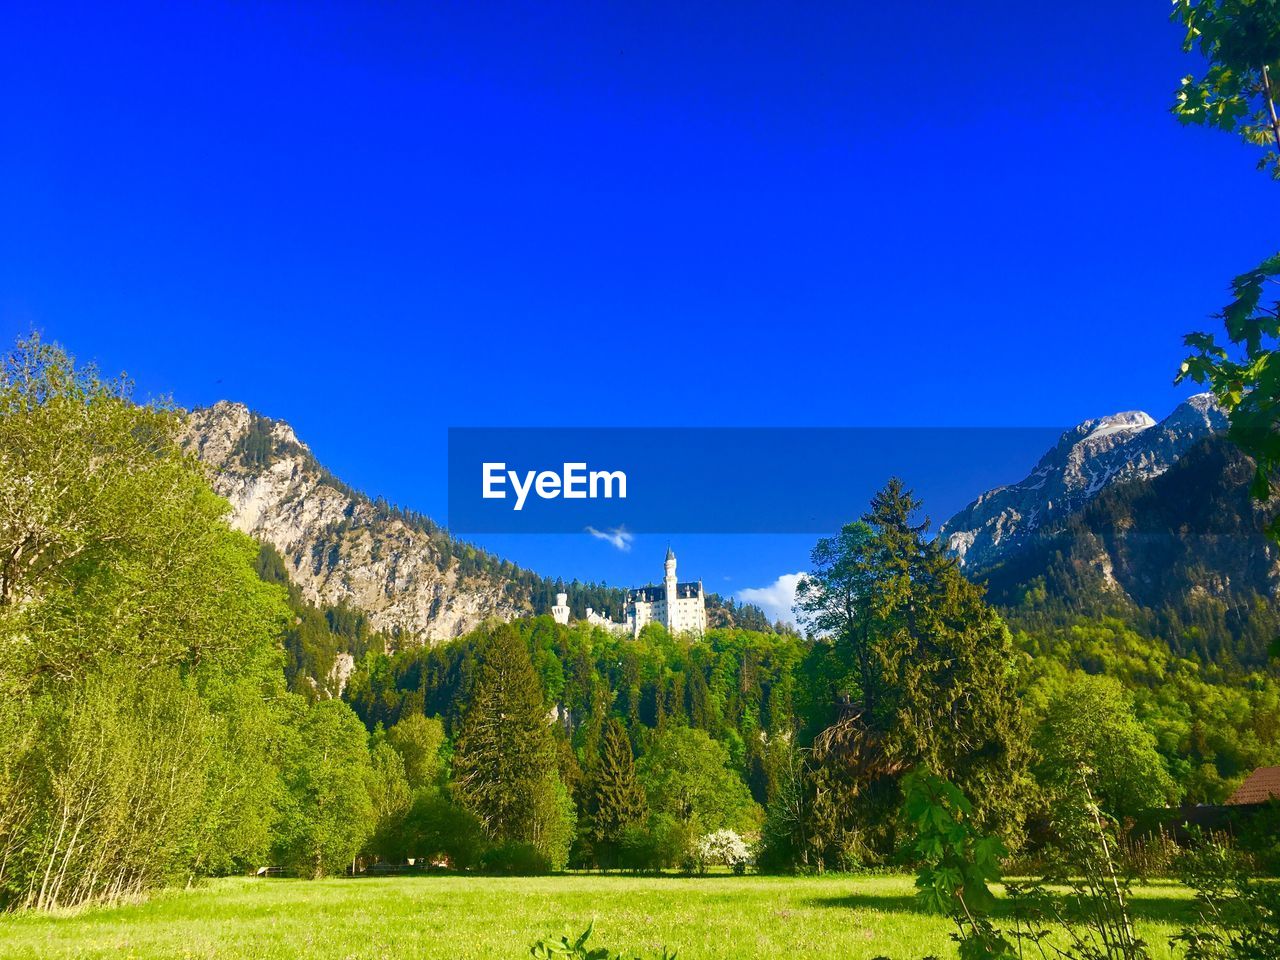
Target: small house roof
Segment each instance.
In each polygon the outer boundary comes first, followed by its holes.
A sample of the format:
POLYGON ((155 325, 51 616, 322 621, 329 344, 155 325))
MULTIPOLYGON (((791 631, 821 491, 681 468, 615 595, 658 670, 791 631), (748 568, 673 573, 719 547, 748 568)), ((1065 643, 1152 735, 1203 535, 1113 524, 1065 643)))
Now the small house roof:
POLYGON ((1272 797, 1280 798, 1280 765, 1256 768, 1226 802, 1231 805, 1264 803, 1272 797))

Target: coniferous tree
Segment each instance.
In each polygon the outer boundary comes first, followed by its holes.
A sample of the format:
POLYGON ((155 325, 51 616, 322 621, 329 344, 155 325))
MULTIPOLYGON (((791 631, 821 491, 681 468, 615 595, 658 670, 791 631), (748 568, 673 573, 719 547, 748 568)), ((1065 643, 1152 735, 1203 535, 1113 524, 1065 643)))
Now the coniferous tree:
POLYGON ((555 768, 554 746, 543 701, 543 689, 523 640, 513 628, 504 624, 484 644, 471 698, 462 717, 455 757, 455 789, 462 804, 480 820, 490 837, 504 841, 532 841, 538 830, 532 818, 541 783, 555 768))
POLYGON ((648 813, 645 794, 637 778, 631 744, 624 727, 617 718, 610 718, 604 728, 598 769, 592 793, 591 811, 592 815, 591 837, 598 861, 605 867, 615 865, 626 829, 642 822, 648 813))
POLYGON ((798 604, 815 625, 828 631, 841 678, 836 681, 847 701, 836 721, 816 740, 815 817, 827 825, 814 833, 830 837, 829 857, 845 859, 885 855, 893 846, 891 811, 900 804, 897 781, 908 768, 921 763, 943 772, 981 802, 980 814, 989 826, 1016 836, 1028 773, 1026 735, 1016 694, 1012 640, 1007 627, 984 599, 982 588, 969 582, 939 545, 926 539, 927 523, 916 520, 920 502, 895 478, 875 496, 861 524, 848 526, 839 539, 820 543, 814 556, 816 570, 798 604))

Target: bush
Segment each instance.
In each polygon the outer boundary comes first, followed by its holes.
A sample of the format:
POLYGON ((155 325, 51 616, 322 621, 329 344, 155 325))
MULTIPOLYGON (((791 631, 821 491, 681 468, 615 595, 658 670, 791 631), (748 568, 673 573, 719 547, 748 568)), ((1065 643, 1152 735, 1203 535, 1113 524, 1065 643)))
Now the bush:
POLYGON ((1238 847, 1250 856, 1257 871, 1270 876, 1280 875, 1280 799, 1272 797, 1259 811, 1242 824, 1238 833, 1238 847))
POLYGON ((1171 942, 1182 946, 1187 960, 1270 960, 1280 955, 1280 884, 1254 877, 1252 864, 1246 854, 1213 840, 1202 840, 1185 854, 1180 865, 1180 880, 1195 890, 1200 923, 1184 928, 1171 942))
MULTIPOLYGON (((905 777, 903 816, 916 833, 908 851, 919 864, 916 883, 921 903, 950 917, 957 928, 953 935, 962 960, 1017 960, 1034 952, 1043 958, 1055 956, 1065 960, 1151 960, 1147 945, 1136 934, 1131 916, 1129 879, 1118 872, 1114 857, 1113 821, 1107 820, 1093 800, 1083 773, 1078 776, 1078 798, 1085 802, 1068 806, 1060 826, 1056 865, 1043 881, 1024 886, 1005 883, 1013 925, 998 927, 994 921, 996 901, 990 887, 1002 881, 999 859, 1006 851, 998 838, 985 833, 976 825, 973 805, 955 785, 921 768, 905 777), (1049 885, 1070 887, 1065 898, 1049 885)), ((1227 960, 1209 953, 1194 956, 1194 960, 1227 960)), ((1263 960, 1250 954, 1246 960, 1263 960)))
POLYGON ((1153 834, 1142 836, 1122 836, 1118 838, 1116 854, 1118 862, 1125 872, 1143 880, 1156 876, 1172 876, 1183 849, 1163 827, 1153 834))
POLYGON ((624 830, 620 860, 624 868, 637 871, 655 871, 687 864, 690 859, 693 845, 693 838, 688 829, 681 822, 666 814, 655 814, 644 824, 630 827, 624 830))
POLYGON ((695 856, 698 872, 705 872, 710 866, 726 866, 738 875, 744 874, 751 859, 751 850, 738 834, 731 830, 725 829, 704 835, 695 846, 695 856))
POLYGON ((486 843, 481 824, 474 815, 453 803, 437 789, 427 788, 416 792, 411 807, 404 819, 402 846, 405 856, 423 860, 430 864, 443 860, 453 869, 464 870, 478 864, 485 849, 486 843))
POLYGON ((480 859, 481 869, 489 873, 518 876, 526 876, 546 874, 552 872, 552 865, 547 856, 531 843, 520 841, 510 841, 491 848, 483 853, 480 859))

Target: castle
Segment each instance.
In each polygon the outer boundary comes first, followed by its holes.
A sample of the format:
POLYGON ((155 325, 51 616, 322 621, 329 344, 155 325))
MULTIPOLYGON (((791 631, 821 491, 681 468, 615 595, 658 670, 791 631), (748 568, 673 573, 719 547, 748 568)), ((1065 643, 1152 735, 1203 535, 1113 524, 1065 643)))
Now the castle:
MULTIPOLYGON (((669 546, 664 563, 664 578, 661 585, 649 585, 628 590, 624 621, 614 621, 587 607, 585 619, 588 623, 621 633, 626 632, 636 637, 647 623, 660 623, 671 633, 705 634, 707 625, 705 599, 701 581, 679 583, 676 576, 676 557, 669 546)), ((567 602, 567 593, 558 593, 552 614, 557 623, 568 624, 570 611, 567 602)))

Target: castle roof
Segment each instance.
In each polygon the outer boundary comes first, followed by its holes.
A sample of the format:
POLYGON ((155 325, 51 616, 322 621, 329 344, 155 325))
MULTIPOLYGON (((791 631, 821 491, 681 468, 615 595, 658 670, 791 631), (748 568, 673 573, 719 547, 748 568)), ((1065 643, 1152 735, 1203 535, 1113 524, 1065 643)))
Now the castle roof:
MULTIPOLYGON (((629 590, 627 597, 629 602, 641 601, 646 602, 655 602, 665 600, 666 596, 665 587, 653 584, 629 590)), ((682 599, 697 598, 701 592, 702 588, 701 581, 676 583, 676 599, 682 599)))

